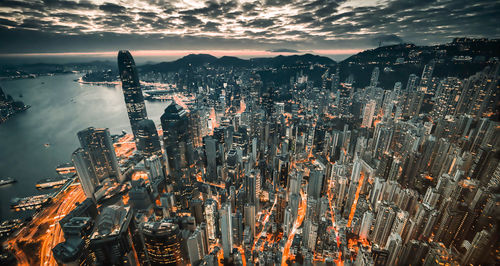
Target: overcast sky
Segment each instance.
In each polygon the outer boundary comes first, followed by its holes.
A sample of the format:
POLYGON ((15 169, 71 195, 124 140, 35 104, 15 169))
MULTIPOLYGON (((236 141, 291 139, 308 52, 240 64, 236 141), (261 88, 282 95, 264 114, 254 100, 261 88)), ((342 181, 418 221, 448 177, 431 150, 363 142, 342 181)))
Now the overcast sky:
POLYGON ((115 51, 119 49, 146 50, 248 49, 261 50, 287 49, 304 51, 313 50, 363 49, 377 46, 380 40, 385 44, 404 42, 420 44, 446 43, 459 36, 499 38, 500 0, 453 0, 431 1, 385 0, 375 1, 355 0, 337 1, 321 0, 213 1, 177 0, 123 1, 77 0, 73 1, 53 0, 0 0, 0 53, 92 52, 101 51, 115 51))

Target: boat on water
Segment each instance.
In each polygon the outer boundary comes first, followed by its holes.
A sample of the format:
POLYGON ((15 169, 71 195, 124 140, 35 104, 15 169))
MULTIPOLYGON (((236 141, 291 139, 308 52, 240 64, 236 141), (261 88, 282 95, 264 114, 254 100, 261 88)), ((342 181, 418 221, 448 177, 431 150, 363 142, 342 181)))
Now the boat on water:
POLYGON ((2 186, 10 184, 17 182, 18 181, 12 178, 8 177, 6 178, 4 178, 0 179, 0 186, 2 186))
POLYGON ((76 172, 75 166, 71 163, 66 163, 59 165, 56 169, 57 173, 61 174, 65 174, 74 173, 76 172))
POLYGON ((23 221, 19 219, 14 219, 12 220, 7 220, 0 223, 0 237, 3 237, 8 236, 23 225, 23 221))
POLYGON ((65 184, 68 180, 69 179, 55 178, 46 178, 41 180, 36 183, 36 188, 39 189, 45 189, 56 188, 60 187, 65 184))
POLYGON ((27 196, 29 197, 19 198, 13 198, 10 203, 11 210, 12 209, 16 211, 21 211, 40 208, 51 201, 52 200, 52 196, 48 194, 43 194, 45 195, 27 196))
POLYGON ((46 143, 43 145, 47 148, 50 147, 50 143, 46 143))

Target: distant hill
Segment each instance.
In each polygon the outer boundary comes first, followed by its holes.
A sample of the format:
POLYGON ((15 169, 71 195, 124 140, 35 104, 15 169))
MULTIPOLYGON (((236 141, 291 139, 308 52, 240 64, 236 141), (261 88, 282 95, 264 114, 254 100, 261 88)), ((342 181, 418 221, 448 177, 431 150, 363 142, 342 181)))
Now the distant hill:
POLYGON ((74 71, 86 71, 90 69, 93 71, 106 71, 110 70, 116 73, 117 69, 117 66, 116 62, 106 61, 91 61, 93 62, 73 63, 58 64, 48 63, 39 63, 16 65, 0 65, 0 77, 20 77, 24 75, 34 74, 37 75, 54 74, 71 73, 74 71))
POLYGON ((165 62, 154 64, 150 64, 139 66, 139 70, 142 72, 148 72, 152 71, 159 72, 175 72, 181 69, 184 69, 190 66, 197 67, 207 64, 211 64, 218 60, 217 57, 207 54, 190 54, 174 61, 169 62, 165 62))
POLYGON ((284 56, 282 55, 270 58, 254 58, 246 60, 231 56, 224 56, 219 58, 206 54, 191 54, 171 62, 164 62, 156 64, 150 64, 139 66, 139 70, 142 72, 175 72, 188 67, 198 67, 206 65, 225 67, 232 67, 236 68, 247 67, 275 67, 317 64, 328 65, 336 65, 335 61, 329 58, 321 56, 309 54, 284 56))
POLYGON ((454 76, 462 78, 468 77, 483 69, 487 66, 497 63, 500 56, 500 40, 477 39, 457 38, 451 43, 429 46, 417 46, 413 44, 402 44, 379 47, 375 49, 366 50, 350 57, 339 63, 341 78, 343 82, 350 74, 354 75, 356 82, 356 87, 363 87, 368 85, 373 68, 379 67, 380 71, 379 81, 381 87, 388 89, 393 87, 395 82, 400 81, 405 87, 409 74, 414 74, 420 76, 424 67, 430 60, 435 59, 436 63, 433 76, 438 77, 454 76), (383 71, 387 67, 387 71, 383 71))

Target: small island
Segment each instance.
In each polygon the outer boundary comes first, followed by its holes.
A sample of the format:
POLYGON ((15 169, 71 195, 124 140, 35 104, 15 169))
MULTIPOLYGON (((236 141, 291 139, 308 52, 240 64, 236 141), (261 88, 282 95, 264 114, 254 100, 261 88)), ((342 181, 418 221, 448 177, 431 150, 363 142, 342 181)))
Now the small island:
POLYGON ((25 103, 21 101, 15 101, 12 97, 11 95, 8 95, 4 93, 1 87, 0 88, 0 124, 6 121, 14 115, 16 114, 24 111, 31 107, 31 106, 23 104, 25 103))

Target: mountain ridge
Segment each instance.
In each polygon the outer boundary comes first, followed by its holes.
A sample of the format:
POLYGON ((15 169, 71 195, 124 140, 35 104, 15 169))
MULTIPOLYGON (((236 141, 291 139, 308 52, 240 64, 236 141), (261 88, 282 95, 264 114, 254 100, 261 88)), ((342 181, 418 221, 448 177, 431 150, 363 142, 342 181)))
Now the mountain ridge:
POLYGON ((243 59, 233 56, 223 56, 218 58, 208 54, 190 54, 174 61, 157 63, 158 64, 147 64, 138 66, 139 70, 147 72, 151 71, 166 72, 174 72, 190 66, 195 67, 199 67, 205 65, 210 65, 222 67, 271 67, 290 66, 312 64, 336 65, 337 62, 327 57, 307 53, 302 55, 290 55, 288 56, 280 55, 273 57, 259 57, 247 59, 243 59))

